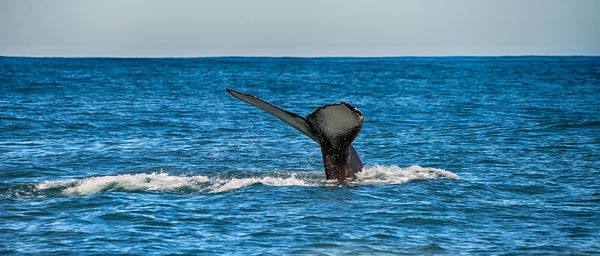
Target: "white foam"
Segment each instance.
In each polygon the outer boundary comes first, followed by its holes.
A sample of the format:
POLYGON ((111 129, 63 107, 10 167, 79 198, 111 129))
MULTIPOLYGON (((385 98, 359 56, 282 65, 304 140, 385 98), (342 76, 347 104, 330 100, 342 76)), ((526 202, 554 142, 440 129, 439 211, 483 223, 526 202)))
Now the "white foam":
POLYGON ((207 176, 192 176, 188 177, 180 176, 171 176, 166 173, 155 173, 147 174, 144 173, 140 174, 128 174, 112 176, 102 176, 86 178, 81 180, 70 179, 70 180, 49 181, 38 184, 36 189, 45 189, 66 187, 61 193, 68 196, 87 195, 94 194, 99 192, 122 191, 132 191, 147 190, 145 191, 160 190, 168 191, 186 187, 198 187, 199 183, 208 181, 207 176))
MULTIPOLYGON (((339 186, 336 181, 324 181, 324 175, 320 172, 288 172, 282 171, 277 173, 271 172, 265 172, 254 177, 244 178, 224 178, 204 176, 173 176, 166 173, 152 173, 128 174, 109 176, 100 176, 81 179, 72 179, 42 182, 36 185, 36 190, 58 189, 63 196, 73 196, 88 195, 105 192, 154 191, 163 191, 176 192, 181 189, 194 193, 220 193, 234 191, 256 184, 262 184, 268 186, 339 186)), ((376 165, 366 168, 358 174, 356 179, 346 182, 353 185, 374 184, 399 184, 415 180, 440 179, 459 179, 458 175, 442 169, 426 168, 416 165, 404 168, 392 165, 376 165)))
POLYGON ((236 190, 241 188, 255 184, 261 184, 271 186, 317 186, 318 184, 296 178, 296 174, 292 174, 289 178, 272 177, 254 178, 244 178, 240 179, 234 178, 227 180, 220 180, 215 183, 212 187, 211 193, 218 193, 236 190))
POLYGON ((440 179, 460 179, 459 176, 451 172, 435 168, 426 168, 416 165, 404 168, 392 165, 376 165, 364 168, 363 171, 357 174, 357 178, 350 183, 365 184, 400 184, 415 180, 440 179))

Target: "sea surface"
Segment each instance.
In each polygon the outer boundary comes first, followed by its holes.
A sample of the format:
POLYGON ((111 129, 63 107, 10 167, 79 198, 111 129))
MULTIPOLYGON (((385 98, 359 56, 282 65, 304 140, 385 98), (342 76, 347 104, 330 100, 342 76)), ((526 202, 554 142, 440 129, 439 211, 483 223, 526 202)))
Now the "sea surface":
POLYGON ((425 255, 600 255, 600 57, 530 57, 288 58, 0 58, 0 255, 425 255), (304 117, 322 105, 345 101, 359 108, 366 118, 361 132, 353 144, 366 166, 356 179, 341 183, 326 181, 319 146, 309 138, 274 117, 227 94, 226 88, 252 94, 304 117))

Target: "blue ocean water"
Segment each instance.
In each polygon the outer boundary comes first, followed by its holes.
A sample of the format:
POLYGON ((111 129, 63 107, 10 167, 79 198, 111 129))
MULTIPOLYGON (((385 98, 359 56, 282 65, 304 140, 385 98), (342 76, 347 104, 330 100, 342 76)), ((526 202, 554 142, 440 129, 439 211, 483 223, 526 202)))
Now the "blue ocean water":
POLYGON ((427 255, 489 254, 526 255, 600 255, 600 61, 600 57, 455 57, 431 58, 175 58, 144 59, 78 58, 24 58, 2 57, 0 67, 0 255, 160 255, 220 254, 427 255), (325 180, 319 145, 275 118, 227 94, 225 87, 252 94, 303 116, 322 105, 346 101, 359 108, 366 118, 363 128, 354 144, 366 166, 357 179, 341 184, 325 180))

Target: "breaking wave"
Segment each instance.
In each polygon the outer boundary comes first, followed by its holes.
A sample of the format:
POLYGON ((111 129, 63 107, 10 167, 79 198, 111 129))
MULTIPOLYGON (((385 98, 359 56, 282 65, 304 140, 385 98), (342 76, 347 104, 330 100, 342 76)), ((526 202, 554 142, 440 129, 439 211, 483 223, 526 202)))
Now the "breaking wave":
MULTIPOLYGON (((193 176, 177 176, 162 172, 158 173, 145 173, 90 177, 82 179, 72 179, 52 181, 47 181, 11 189, 9 195, 20 197, 44 197, 48 195, 67 196, 80 196, 111 192, 130 192, 161 191, 177 193, 221 193, 234 191, 257 184, 269 186, 340 186, 337 182, 325 181, 322 172, 300 172, 278 171, 276 172, 265 172, 258 174, 254 177, 239 177, 205 176, 201 175, 193 176)), ((442 179, 459 179, 458 175, 442 169, 426 168, 416 165, 404 168, 392 165, 375 165, 364 169, 355 179, 344 183, 353 186, 357 186, 365 184, 399 184, 415 180, 442 179)), ((248 172, 242 175, 248 176, 248 172)))

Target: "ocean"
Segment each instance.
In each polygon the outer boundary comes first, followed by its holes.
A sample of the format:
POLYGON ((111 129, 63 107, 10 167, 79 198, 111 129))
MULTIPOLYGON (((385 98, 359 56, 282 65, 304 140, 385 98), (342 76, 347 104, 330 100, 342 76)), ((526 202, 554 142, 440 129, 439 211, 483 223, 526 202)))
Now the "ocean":
POLYGON ((527 56, 517 57, 287 58, 38 58, 0 57, 0 254, 5 255, 600 255, 600 57, 559 57, 527 56), (252 94, 303 117, 323 105, 345 101, 357 107, 364 115, 364 125, 354 144, 366 168, 355 179, 341 183, 326 181, 319 145, 278 119, 227 94, 226 88, 252 94))

